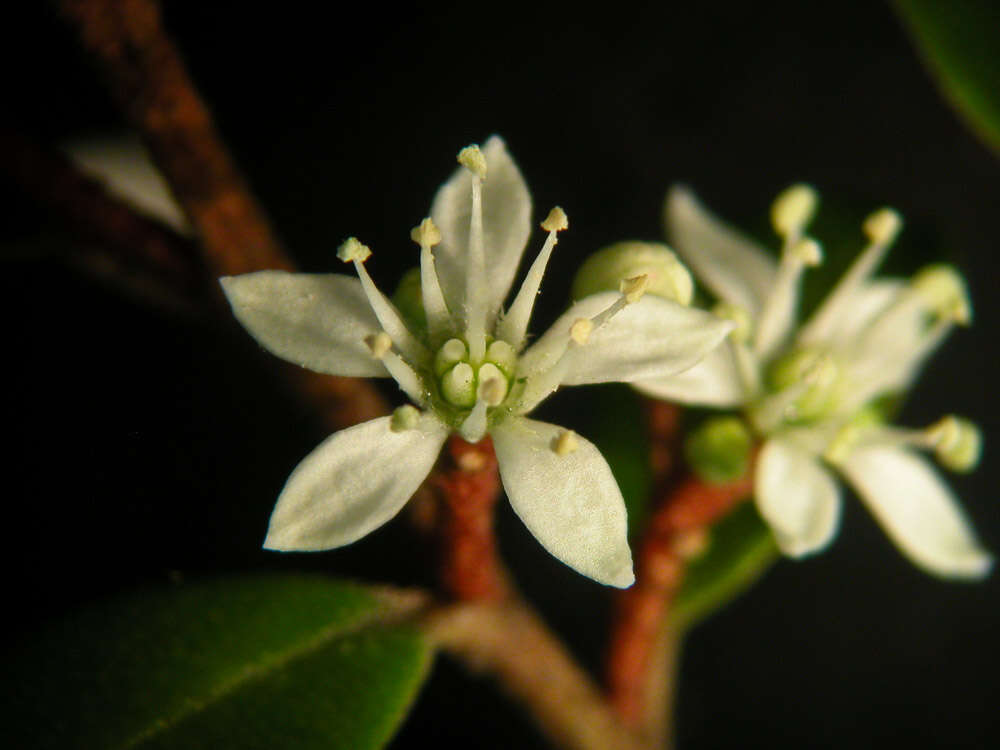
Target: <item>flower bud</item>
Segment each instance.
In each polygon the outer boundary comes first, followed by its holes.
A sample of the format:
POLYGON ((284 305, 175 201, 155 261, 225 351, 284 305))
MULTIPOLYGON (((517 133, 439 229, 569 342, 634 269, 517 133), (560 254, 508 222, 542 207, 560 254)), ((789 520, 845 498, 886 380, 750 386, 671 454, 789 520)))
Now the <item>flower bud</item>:
POLYGON ((686 306, 690 304, 693 294, 693 282, 690 273, 671 250, 664 244, 629 241, 614 244, 591 255, 580 268, 573 282, 572 295, 575 300, 601 291, 619 291, 622 280, 636 278, 644 275, 648 277, 648 286, 644 293, 660 296, 686 306))
POLYGON ((684 445, 685 456, 693 471, 705 481, 713 483, 722 483, 735 480, 744 475, 748 467, 752 445, 752 438, 749 430, 742 420, 736 417, 714 417, 705 421, 692 433, 686 439, 684 445))

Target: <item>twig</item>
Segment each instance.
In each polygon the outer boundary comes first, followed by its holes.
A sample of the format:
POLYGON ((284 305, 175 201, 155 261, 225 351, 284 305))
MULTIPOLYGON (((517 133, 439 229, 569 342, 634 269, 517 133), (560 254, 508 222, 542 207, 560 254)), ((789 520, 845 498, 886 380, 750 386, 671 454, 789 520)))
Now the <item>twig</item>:
POLYGON ((710 484, 689 476, 662 498, 646 530, 637 558, 637 583, 619 596, 609 652, 607 672, 610 698, 617 711, 626 722, 660 734, 666 730, 661 721, 664 696, 671 690, 662 683, 667 675, 652 668, 659 656, 656 652, 659 645, 674 649, 678 635, 668 631, 667 618, 671 601, 682 583, 685 561, 703 549, 706 528, 727 513, 750 492, 752 485, 750 476, 725 484, 710 484))
POLYGON ((259 205, 252 196, 219 137, 208 110, 191 81, 176 48, 164 32, 158 4, 152 0, 60 0, 61 12, 76 25, 84 47, 96 59, 120 108, 143 135, 154 158, 195 229, 214 275, 236 274, 263 269, 291 269, 293 264, 281 247, 259 205))
POLYGON ((448 442, 445 465, 430 478, 430 485, 436 490, 437 504, 435 529, 439 544, 441 585, 446 594, 460 601, 499 601, 512 593, 498 558, 494 533, 493 512, 500 493, 500 482, 492 442, 488 437, 475 444, 471 444, 454 435, 448 442))
POLYGON ((534 613, 518 600, 508 599, 502 606, 465 604, 445 609, 430 616, 426 622, 427 631, 433 640, 475 672, 486 672, 495 676, 508 694, 526 707, 555 746, 568 750, 644 750, 648 747, 617 719, 588 675, 576 664, 563 646, 534 613))

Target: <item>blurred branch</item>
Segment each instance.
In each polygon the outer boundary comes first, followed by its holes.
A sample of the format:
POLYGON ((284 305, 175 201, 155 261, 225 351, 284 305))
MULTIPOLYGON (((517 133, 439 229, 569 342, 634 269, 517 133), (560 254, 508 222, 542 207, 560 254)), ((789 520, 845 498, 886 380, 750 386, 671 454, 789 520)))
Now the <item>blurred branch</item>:
POLYGON ((636 583, 618 596, 607 661, 607 681, 610 700, 616 711, 628 725, 637 727, 654 746, 663 747, 669 743, 671 703, 681 635, 672 628, 669 617, 671 603, 683 580, 686 561, 704 549, 708 527, 735 507, 752 490, 752 478, 748 475, 727 484, 709 484, 691 475, 671 483, 668 468, 654 464, 669 453, 657 448, 657 443, 676 443, 678 424, 675 414, 651 402, 650 429, 653 445, 651 456, 659 479, 653 512, 638 551, 636 563, 636 583))
POLYGON ((596 686, 534 612, 517 600, 508 600, 501 606, 482 604, 457 605, 431 614, 424 623, 430 637, 472 671, 489 673, 496 677, 506 691, 529 711, 543 731, 556 746, 568 750, 641 750, 654 747, 642 742, 615 717, 596 686))
POLYGON ((151 0, 62 0, 58 3, 65 17, 75 24, 84 47, 97 61, 113 97, 131 122, 142 134, 156 162, 195 230, 214 275, 236 274, 265 269, 292 269, 294 265, 286 254, 219 137, 209 112, 189 77, 177 50, 163 29, 158 3, 151 0))

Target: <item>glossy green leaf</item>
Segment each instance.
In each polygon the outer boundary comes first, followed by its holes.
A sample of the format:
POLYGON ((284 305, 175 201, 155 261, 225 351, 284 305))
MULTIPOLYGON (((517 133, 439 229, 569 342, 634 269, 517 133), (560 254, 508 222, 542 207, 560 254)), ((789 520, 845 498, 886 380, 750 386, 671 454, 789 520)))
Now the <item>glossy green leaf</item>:
POLYGON ((675 602, 672 615, 675 622, 682 629, 690 627, 736 597, 757 580, 778 557, 778 550, 769 528, 760 518, 752 502, 745 502, 711 528, 707 550, 689 565, 684 582, 675 602))
POLYGON ((609 464, 623 494, 627 509, 630 536, 634 536, 645 520, 651 475, 648 463, 649 449, 641 398, 628 386, 619 383, 589 387, 586 392, 586 411, 578 415, 579 432, 596 445, 609 464))
POLYGON ((995 150, 1000 151, 1000 34, 1000 6, 993 0, 895 0, 895 7, 905 22, 922 56, 945 96, 978 134, 995 150))
POLYGON ((427 672, 432 652, 414 628, 398 623, 403 604, 359 586, 313 577, 276 576, 197 583, 112 601, 55 624, 20 646, 7 662, 6 683, 15 688, 2 706, 5 737, 16 737, 18 748, 279 748, 360 750, 383 747, 403 718, 427 672))

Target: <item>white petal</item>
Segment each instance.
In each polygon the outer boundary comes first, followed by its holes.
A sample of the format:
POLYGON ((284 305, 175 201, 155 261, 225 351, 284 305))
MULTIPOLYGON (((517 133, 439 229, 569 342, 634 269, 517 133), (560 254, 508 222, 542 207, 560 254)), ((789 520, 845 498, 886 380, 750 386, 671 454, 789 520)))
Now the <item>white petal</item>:
POLYGON ((945 577, 980 577, 988 573, 993 559, 978 543, 970 525, 954 496, 925 459, 903 448, 887 446, 871 446, 851 452, 840 468, 892 540, 914 563, 933 574, 945 577))
POLYGON ((689 189, 675 185, 668 194, 665 207, 665 216, 668 239, 705 285, 721 299, 744 309, 756 320, 774 284, 777 271, 776 262, 754 242, 724 223, 705 209, 689 189))
POLYGON ((760 514, 771 527, 778 545, 787 556, 799 557, 822 550, 835 535, 839 524, 841 506, 837 484, 830 474, 810 452, 788 440, 772 439, 765 444, 758 457, 755 480, 755 498, 760 514))
POLYGON ((829 327, 817 328, 814 323, 815 316, 803 328, 798 340, 800 344, 819 342, 835 345, 848 345, 856 340, 891 305, 906 288, 906 283, 897 279, 884 279, 862 284, 850 297, 843 314, 834 320, 829 327))
POLYGON ((385 523, 398 513, 429 473, 448 434, 448 430, 435 418, 425 414, 415 428, 396 432, 390 430, 390 417, 381 417, 338 432, 323 442, 299 464, 288 479, 271 517, 264 548, 286 551, 307 551, 331 549, 352 543, 385 523))
MULTIPOLYGON (((591 333, 585 344, 568 353, 573 359, 562 381, 563 385, 576 385, 606 382, 630 382, 657 379, 681 372, 693 366, 721 343, 732 328, 732 323, 706 312, 690 308, 653 295, 646 295, 637 302, 628 305, 591 333)), ((590 318, 610 306, 621 295, 615 292, 604 292, 589 296, 575 303, 523 356, 518 368, 520 373, 532 373, 552 367, 552 354, 563 351, 553 344, 567 338, 572 325, 578 318, 590 318)))
POLYGON ((926 305, 913 290, 903 290, 875 318, 847 349, 850 375, 855 386, 851 395, 857 401, 865 401, 878 394, 906 388, 915 379, 920 367, 948 333, 952 324, 947 320, 931 323, 926 305))
POLYGON ((291 273, 283 271, 262 271, 219 279, 236 317, 261 346, 279 357, 317 372, 345 376, 388 376, 386 369, 371 353, 364 341, 366 336, 379 332, 381 328, 357 279, 339 274, 318 275, 291 273))
MULTIPOLYGON (((500 137, 492 136, 482 150, 488 164, 482 192, 486 267, 489 277, 491 295, 487 305, 488 319, 493 321, 511 286, 530 233, 531 199, 524 181, 500 137)), ((472 182, 472 174, 462 166, 440 189, 434 199, 431 215, 442 236, 442 242, 435 249, 436 264, 442 287, 452 311, 464 310, 466 278, 466 262, 470 229, 472 182)))
POLYGON ((632 383, 638 391, 654 398, 692 405, 718 407, 735 407, 745 403, 747 396, 734 360, 731 347, 724 344, 713 350, 700 362, 684 372, 664 378, 632 383))
POLYGON ((575 450, 560 456, 553 449, 553 441, 564 431, 559 426, 511 416, 491 431, 503 484, 514 510, 546 550, 573 569, 601 583, 622 588, 630 586, 634 581, 631 553, 627 540, 627 521, 624 500, 607 463, 593 444, 577 435, 575 450))

